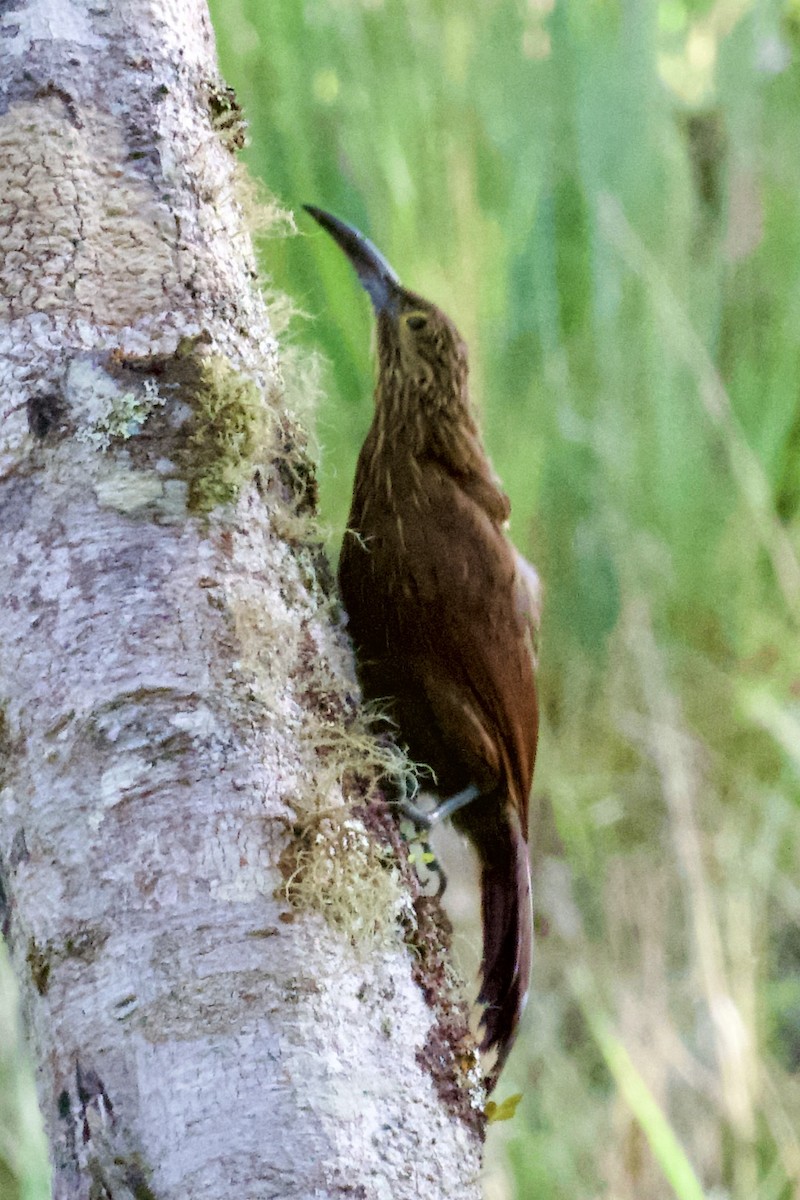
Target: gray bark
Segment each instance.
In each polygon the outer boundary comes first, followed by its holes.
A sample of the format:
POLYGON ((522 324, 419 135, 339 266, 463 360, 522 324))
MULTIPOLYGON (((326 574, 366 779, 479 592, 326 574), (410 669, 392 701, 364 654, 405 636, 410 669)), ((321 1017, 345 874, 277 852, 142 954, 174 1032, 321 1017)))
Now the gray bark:
POLYGON ((374 773, 349 698, 353 668, 318 577, 302 431, 283 409, 279 361, 236 194, 237 113, 217 74, 210 23, 201 0, 18 0, 0 13, 0 914, 22 994, 59 1200, 93 1197, 362 1197, 476 1196, 479 1161, 477 1068, 449 984, 434 908, 421 902, 391 846, 391 826, 364 805, 374 773), (424 972, 439 1005, 430 1008, 417 981, 424 972))

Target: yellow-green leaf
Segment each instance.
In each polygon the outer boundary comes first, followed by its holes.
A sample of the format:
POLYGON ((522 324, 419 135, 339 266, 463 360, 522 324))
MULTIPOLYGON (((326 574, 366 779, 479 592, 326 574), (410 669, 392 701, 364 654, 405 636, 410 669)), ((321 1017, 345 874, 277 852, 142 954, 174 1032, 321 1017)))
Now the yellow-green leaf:
POLYGON ((492 1100, 488 1101, 485 1107, 485 1113, 488 1123, 510 1120, 515 1116, 517 1108, 522 1098, 523 1093, 514 1093, 499 1103, 499 1104, 492 1100))

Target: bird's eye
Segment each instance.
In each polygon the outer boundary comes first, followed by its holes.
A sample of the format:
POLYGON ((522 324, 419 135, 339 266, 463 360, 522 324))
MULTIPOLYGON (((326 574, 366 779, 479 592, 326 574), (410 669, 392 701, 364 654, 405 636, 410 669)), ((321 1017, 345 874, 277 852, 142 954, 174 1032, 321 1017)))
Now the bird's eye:
POLYGON ((406 325, 413 331, 417 331, 422 329, 427 323, 427 316, 422 313, 412 313, 406 317, 406 325))

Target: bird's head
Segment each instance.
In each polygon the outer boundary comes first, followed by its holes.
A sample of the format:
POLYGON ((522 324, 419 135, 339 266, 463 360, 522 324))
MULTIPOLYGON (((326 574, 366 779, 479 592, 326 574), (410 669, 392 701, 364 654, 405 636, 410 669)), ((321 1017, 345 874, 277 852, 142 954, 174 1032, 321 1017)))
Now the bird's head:
POLYGON ((467 353, 465 344, 452 321, 435 305, 402 285, 395 271, 372 243, 357 230, 333 215, 313 206, 305 206, 306 211, 332 236, 351 262, 362 285, 369 295, 376 315, 378 338, 379 382, 394 389, 411 384, 418 400, 429 398, 438 405, 459 401, 467 383, 467 353))

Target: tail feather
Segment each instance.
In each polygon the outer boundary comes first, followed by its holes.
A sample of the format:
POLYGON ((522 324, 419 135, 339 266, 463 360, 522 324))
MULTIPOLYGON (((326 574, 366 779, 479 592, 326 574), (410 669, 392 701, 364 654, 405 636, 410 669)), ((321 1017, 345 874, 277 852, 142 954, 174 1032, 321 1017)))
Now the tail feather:
POLYGON ((487 1051, 496 1049, 498 1056, 491 1073, 492 1087, 513 1044, 527 998, 532 956, 532 917, 530 868, 527 843, 515 813, 506 810, 493 833, 491 857, 483 857, 481 882, 483 937, 483 955, 481 967, 481 985, 478 1000, 485 1007, 482 1019, 483 1034, 481 1049, 487 1051))

